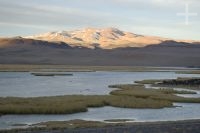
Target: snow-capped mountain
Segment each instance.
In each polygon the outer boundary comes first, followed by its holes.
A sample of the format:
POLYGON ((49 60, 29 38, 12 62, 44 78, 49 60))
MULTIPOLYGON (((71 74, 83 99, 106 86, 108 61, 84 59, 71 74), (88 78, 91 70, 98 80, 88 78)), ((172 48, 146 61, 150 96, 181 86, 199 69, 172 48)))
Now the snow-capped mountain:
POLYGON ((33 36, 23 37, 0 38, 0 63, 6 64, 10 64, 14 63, 19 64, 56 64, 79 65, 123 65, 132 66, 134 65, 141 66, 200 66, 200 62, 198 62, 200 59, 200 42, 180 40, 168 39, 159 37, 139 35, 134 33, 126 32, 113 28, 98 29, 94 28, 85 28, 87 29, 70 31, 51 32, 33 36), (138 48, 131 48, 133 47, 140 47, 138 48))
POLYGON ((167 39, 158 37, 150 36, 145 36, 132 33, 128 32, 125 32, 115 28, 106 28, 102 29, 94 28, 86 28, 86 29, 70 31, 66 31, 50 32, 42 34, 31 36, 24 37, 26 38, 40 40, 58 42, 64 42, 68 44, 73 47, 76 46, 80 46, 89 48, 93 48, 98 47, 104 49, 109 49, 123 47, 143 47, 148 45, 157 44, 158 44, 164 41, 169 40, 167 39))

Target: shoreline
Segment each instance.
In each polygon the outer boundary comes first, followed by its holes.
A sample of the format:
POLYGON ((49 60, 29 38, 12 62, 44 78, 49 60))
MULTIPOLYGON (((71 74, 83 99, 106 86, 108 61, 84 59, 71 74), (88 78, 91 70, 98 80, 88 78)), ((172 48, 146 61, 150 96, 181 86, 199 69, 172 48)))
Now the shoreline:
POLYGON ((119 123, 115 125, 104 125, 101 127, 92 127, 88 126, 84 127, 64 128, 66 127, 59 128, 53 127, 55 128, 49 129, 35 128, 20 129, 4 130, 0 130, 0 133, 23 133, 27 132, 32 133, 57 133, 101 133, 109 132, 107 133, 124 133, 122 132, 131 133, 159 133, 163 132, 168 133, 184 133, 182 132, 191 133, 199 133, 200 127, 200 119, 192 119, 190 120, 186 120, 170 121, 166 121, 146 122, 137 122, 123 123, 119 123))
POLYGON ((80 65, 50 65, 28 64, 0 64, 0 72, 87 72, 104 71, 108 71, 127 72, 172 72, 184 72, 188 73, 192 72, 190 71, 199 73, 199 68, 180 67, 166 67, 162 66, 158 67, 154 66, 102 66, 80 65))

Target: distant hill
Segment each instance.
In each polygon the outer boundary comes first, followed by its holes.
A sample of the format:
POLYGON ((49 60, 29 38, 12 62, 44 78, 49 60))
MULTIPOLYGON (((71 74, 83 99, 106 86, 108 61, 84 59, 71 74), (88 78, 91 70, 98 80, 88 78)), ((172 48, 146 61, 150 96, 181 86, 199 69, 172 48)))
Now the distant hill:
MULTIPOLYGON (((105 28, 101 29, 95 28, 86 28, 86 29, 70 31, 66 31, 50 32, 38 35, 30 36, 24 38, 49 41, 54 42, 64 42, 68 44, 73 47, 76 46, 80 46, 89 48, 93 48, 92 49, 97 47, 103 49, 109 49, 125 47, 142 47, 155 44, 159 44, 165 41, 172 40, 170 39, 152 36, 147 36, 136 34, 129 32, 122 31, 118 29, 114 28, 105 28)), ((173 40, 177 42, 193 43, 193 41, 179 40, 173 40)))
POLYGON ((26 37, 0 38, 0 63, 3 64, 56 64, 79 65, 108 65, 133 66, 131 65, 140 66, 200 66, 200 43, 196 41, 175 40, 149 36, 137 35, 133 33, 121 31, 117 29, 112 28, 100 29, 88 28, 84 30, 54 32, 38 35, 26 37))

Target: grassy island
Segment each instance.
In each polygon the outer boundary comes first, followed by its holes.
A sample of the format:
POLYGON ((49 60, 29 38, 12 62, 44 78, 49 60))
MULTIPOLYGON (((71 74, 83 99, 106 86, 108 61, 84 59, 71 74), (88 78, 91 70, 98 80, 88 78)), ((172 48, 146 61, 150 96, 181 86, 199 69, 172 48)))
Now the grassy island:
POLYGON ((55 73, 43 72, 39 72, 41 73, 38 72, 36 73, 31 73, 32 75, 37 76, 73 76, 73 74, 69 73, 57 73, 53 72, 55 73))
POLYGON ((152 86, 163 87, 178 88, 184 88, 189 89, 200 90, 200 78, 184 78, 180 77, 176 79, 172 79, 156 80, 150 80, 136 81, 136 83, 141 84, 151 84, 152 86))

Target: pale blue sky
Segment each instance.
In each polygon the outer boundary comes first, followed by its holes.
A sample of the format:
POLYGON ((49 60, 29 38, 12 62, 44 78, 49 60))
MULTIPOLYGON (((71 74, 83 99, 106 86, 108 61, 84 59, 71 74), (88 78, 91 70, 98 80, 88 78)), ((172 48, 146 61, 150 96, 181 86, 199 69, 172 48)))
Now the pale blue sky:
POLYGON ((200 27, 200 0, 131 0, 0 0, 0 36, 18 36, 16 35, 24 36, 47 32, 51 31, 64 30, 69 30, 78 29, 86 27, 99 27, 97 28, 114 27, 123 30, 146 35, 152 35, 172 38, 181 39, 187 39, 200 40, 200 33, 199 35, 200 27), (177 16, 177 13, 184 12, 185 10, 185 4, 186 2, 190 4, 189 9, 190 12, 198 13, 198 16, 194 16, 189 18, 190 24, 185 26, 185 18, 181 16, 177 16))

